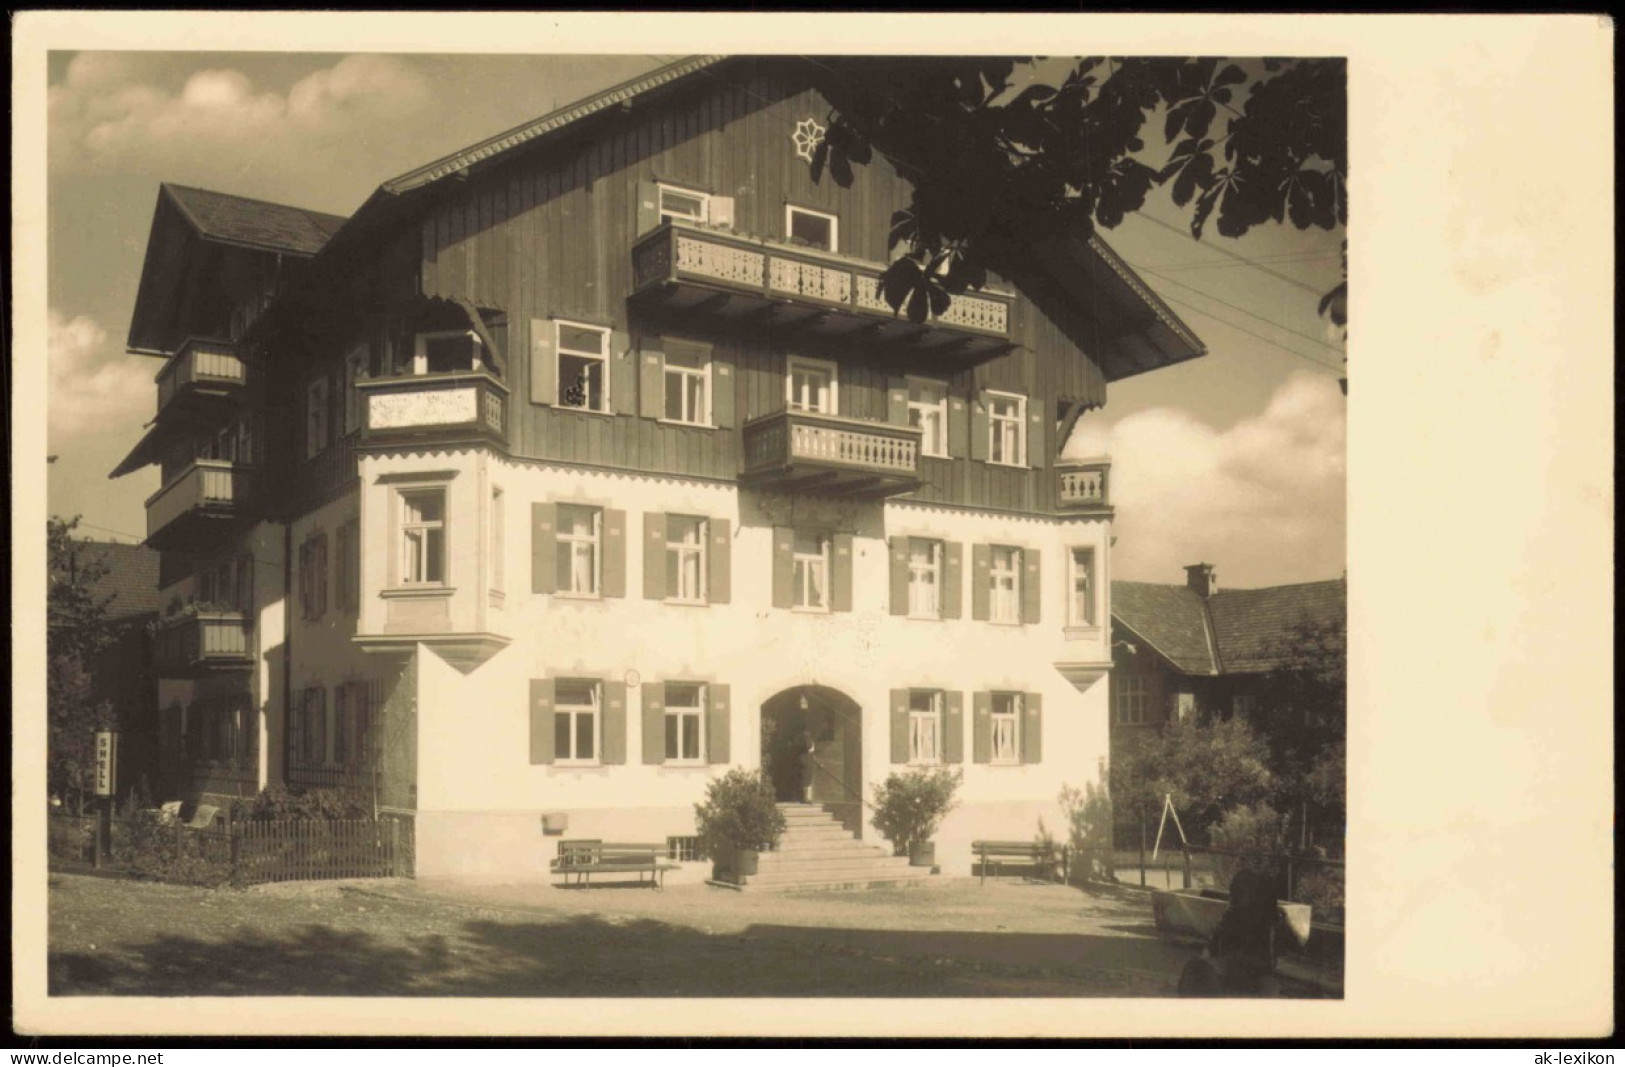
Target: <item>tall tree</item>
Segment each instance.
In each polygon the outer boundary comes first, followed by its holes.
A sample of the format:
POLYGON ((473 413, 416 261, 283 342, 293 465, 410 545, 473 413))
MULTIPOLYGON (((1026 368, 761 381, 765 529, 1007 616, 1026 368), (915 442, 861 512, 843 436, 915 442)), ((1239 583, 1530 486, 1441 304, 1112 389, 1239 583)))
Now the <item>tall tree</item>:
POLYGON ((93 659, 110 641, 105 613, 111 597, 97 594, 96 583, 107 573, 107 566, 97 555, 87 552, 85 543, 73 537, 80 518, 48 520, 47 683, 48 747, 48 790, 79 811, 93 790, 94 732, 114 726, 111 705, 96 701, 89 671, 93 659))
MULTIPOLYGON (((1211 221, 1222 236, 1235 238, 1268 221, 1331 231, 1347 225, 1346 65, 1342 59, 1090 58, 1073 59, 841 57, 815 61, 826 74, 821 87, 836 107, 811 162, 815 181, 826 173, 843 186, 880 149, 914 184, 910 205, 892 216, 891 247, 902 250, 882 279, 884 298, 916 322, 945 310, 953 296, 984 285, 989 270, 1009 275, 1031 248, 1062 233, 1086 239, 1097 225, 1113 229, 1157 187, 1168 186, 1175 205, 1188 209, 1191 234, 1200 240, 1211 221), (1162 152, 1147 147, 1148 132, 1163 139, 1162 152)), ((1346 280, 1322 298, 1318 310, 1339 326, 1346 322, 1346 280)))
POLYGON ((1341 617, 1327 621, 1305 621, 1292 628, 1273 652, 1279 666, 1265 675, 1258 693, 1258 720, 1269 745, 1275 776, 1274 800, 1278 808, 1293 815, 1299 843, 1306 844, 1311 820, 1341 823, 1346 809, 1347 655, 1347 621, 1341 617))
POLYGON ((1165 796, 1170 797, 1186 833, 1199 841, 1213 823, 1236 806, 1251 804, 1268 795, 1272 781, 1267 746, 1248 724, 1239 720, 1219 721, 1201 715, 1170 722, 1159 730, 1130 738, 1110 767, 1112 807, 1124 820, 1144 824, 1159 819, 1165 796))

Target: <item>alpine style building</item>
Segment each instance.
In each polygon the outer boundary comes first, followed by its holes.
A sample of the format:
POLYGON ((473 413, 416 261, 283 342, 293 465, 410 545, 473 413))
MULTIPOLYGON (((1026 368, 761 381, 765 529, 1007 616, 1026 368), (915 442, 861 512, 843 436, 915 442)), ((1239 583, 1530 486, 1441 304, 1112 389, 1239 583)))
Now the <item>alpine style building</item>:
POLYGON ((813 793, 856 835, 875 837, 862 805, 872 785, 903 764, 962 765, 960 804, 936 838, 944 871, 968 872, 973 838, 1032 839, 1041 820, 1060 829, 1059 790, 1102 779, 1109 746, 1110 462, 1058 458, 1073 422, 1106 401, 1107 383, 1203 354, 1201 343, 1101 240, 1058 238, 922 325, 898 316, 877 296, 892 213, 908 203, 909 183, 881 153, 847 185, 813 179, 808 159, 829 113, 817 65, 792 58, 691 57, 386 182, 348 219, 188 188, 160 188, 128 348, 160 359, 157 419, 115 474, 160 463, 163 487, 148 501, 148 543, 163 552, 158 648, 163 745, 188 760, 192 798, 242 796, 274 783, 361 789, 410 827, 418 875, 543 877, 554 850, 538 816, 564 816, 571 837, 669 842, 682 859, 706 781, 731 766, 760 767, 791 797, 795 744, 811 733, 817 764, 813 793))

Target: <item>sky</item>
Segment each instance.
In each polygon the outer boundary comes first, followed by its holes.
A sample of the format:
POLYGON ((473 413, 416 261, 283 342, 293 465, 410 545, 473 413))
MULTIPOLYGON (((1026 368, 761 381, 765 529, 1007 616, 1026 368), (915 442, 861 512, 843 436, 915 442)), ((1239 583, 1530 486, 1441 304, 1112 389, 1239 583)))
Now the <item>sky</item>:
MULTIPOLYGON (((133 542, 144 529, 144 500, 159 488, 156 467, 110 481, 106 475, 138 440, 155 409, 156 358, 126 354, 124 345, 158 186, 166 181, 349 215, 383 180, 669 61, 676 56, 477 55, 173 52, 53 52, 50 57, 47 131, 48 355, 48 505, 52 515, 81 516, 84 536, 133 542)), ((1158 197, 1104 236, 1207 344, 1208 356, 1111 385, 1106 407, 1082 419, 1066 453, 1110 456, 1116 521, 1113 578, 1180 583, 1186 563, 1214 563, 1222 586, 1249 587, 1338 577, 1346 569, 1345 450, 1342 345, 1315 313, 1319 295, 1338 282, 1340 234, 1265 225, 1239 239, 1189 237, 1181 209, 1158 197)))

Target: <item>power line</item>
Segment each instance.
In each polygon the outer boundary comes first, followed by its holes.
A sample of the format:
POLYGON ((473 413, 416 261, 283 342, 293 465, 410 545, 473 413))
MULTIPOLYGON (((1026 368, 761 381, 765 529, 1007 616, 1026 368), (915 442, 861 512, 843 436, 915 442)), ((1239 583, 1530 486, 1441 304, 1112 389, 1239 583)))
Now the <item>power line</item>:
POLYGON ((1312 342, 1331 351, 1341 354, 1343 350, 1312 335, 1292 328, 1267 317, 1258 314, 1206 291, 1169 277, 1149 268, 1135 267, 1136 269, 1160 278, 1167 283, 1179 286, 1267 324, 1312 342))
MULTIPOLYGON (((1181 270, 1226 269, 1242 266, 1251 266, 1255 264, 1211 260, 1194 262, 1189 261, 1154 265, 1143 269, 1181 270)), ((1255 262, 1266 262, 1277 265, 1301 265, 1316 262, 1339 259, 1341 254, 1331 253, 1307 253, 1278 257, 1262 257, 1255 262)))
POLYGON ((1165 300, 1179 305, 1238 331, 1260 340, 1282 351, 1323 368, 1341 373, 1344 368, 1333 365, 1292 349, 1275 340, 1204 308, 1173 296, 1164 296, 1165 300))
MULTIPOLYGON (((1245 264, 1264 273, 1309 292, 1320 295, 1316 289, 1300 280, 1271 269, 1253 260, 1213 244, 1213 250, 1239 263, 1245 264)), ((1163 228, 1189 238, 1188 231, 1151 215, 1141 210, 1136 209, 1135 214, 1163 228)))

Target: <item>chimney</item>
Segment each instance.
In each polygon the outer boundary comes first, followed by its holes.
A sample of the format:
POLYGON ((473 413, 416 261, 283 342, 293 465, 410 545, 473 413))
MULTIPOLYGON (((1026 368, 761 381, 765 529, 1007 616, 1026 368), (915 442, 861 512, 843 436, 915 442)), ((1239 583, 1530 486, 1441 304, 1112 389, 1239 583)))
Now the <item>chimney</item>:
POLYGON ((1217 593, 1218 589, 1213 564, 1199 563, 1198 564, 1186 566, 1188 587, 1205 599, 1217 593))

